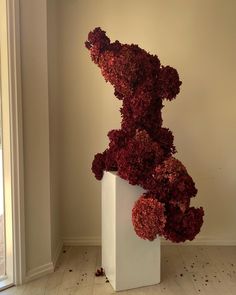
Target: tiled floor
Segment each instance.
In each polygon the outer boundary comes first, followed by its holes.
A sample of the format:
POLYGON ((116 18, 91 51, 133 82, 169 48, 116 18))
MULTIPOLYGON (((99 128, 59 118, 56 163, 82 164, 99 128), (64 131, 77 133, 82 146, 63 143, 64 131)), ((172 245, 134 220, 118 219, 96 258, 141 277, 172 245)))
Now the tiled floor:
MULTIPOLYGON (((162 276, 161 283, 158 285, 120 292, 117 294, 126 295, 159 295, 193 295, 197 294, 210 295, 236 295, 236 247, 190 246, 174 246, 162 246, 162 276)), ((63 252, 59 260, 58 265, 54 273, 26 284, 19 287, 13 287, 7 290, 3 291, 1 295, 75 295, 107 295, 115 293, 109 283, 104 277, 95 277, 94 273, 97 268, 101 266, 101 251, 100 247, 65 247, 63 252)))

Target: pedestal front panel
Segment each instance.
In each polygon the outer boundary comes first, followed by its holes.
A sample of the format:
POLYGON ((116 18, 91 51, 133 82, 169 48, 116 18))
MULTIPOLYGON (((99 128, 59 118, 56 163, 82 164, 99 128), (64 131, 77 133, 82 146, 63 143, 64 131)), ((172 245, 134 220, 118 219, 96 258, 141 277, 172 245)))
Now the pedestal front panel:
POLYGON ((132 209, 135 202, 142 194, 145 191, 140 187, 131 185, 126 181, 122 179, 114 173, 110 172, 105 172, 102 182, 102 265, 111 284, 116 291, 129 289, 156 284, 160 282, 160 237, 152 242, 139 238, 134 231, 132 223, 132 209))

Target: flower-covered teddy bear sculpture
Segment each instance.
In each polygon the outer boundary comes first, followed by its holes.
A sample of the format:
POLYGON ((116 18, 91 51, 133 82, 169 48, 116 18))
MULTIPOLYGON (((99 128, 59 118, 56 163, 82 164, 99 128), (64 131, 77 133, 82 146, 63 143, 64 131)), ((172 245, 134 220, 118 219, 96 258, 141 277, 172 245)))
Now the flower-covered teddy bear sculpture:
POLYGON ((174 242, 183 242, 187 240, 193 240, 199 232, 202 225, 204 212, 202 207, 198 208, 190 207, 190 198, 196 196, 197 190, 191 177, 182 163, 172 156, 176 152, 173 142, 173 135, 169 129, 162 127, 162 117, 161 113, 163 99, 173 100, 179 92, 181 83, 177 71, 169 66, 162 66, 157 56, 148 53, 136 45, 122 44, 118 41, 111 43, 105 32, 100 28, 96 28, 88 34, 88 39, 85 43, 86 48, 90 51, 91 59, 99 67, 104 78, 114 86, 114 94, 122 103, 121 114, 122 118, 121 129, 108 132, 109 146, 103 153, 96 154, 92 165, 92 170, 98 180, 102 179, 104 171, 117 171, 118 175, 133 185, 138 185, 144 188, 146 192, 135 203, 132 212, 132 220, 135 232, 139 237, 153 241, 157 236, 162 236, 174 242))

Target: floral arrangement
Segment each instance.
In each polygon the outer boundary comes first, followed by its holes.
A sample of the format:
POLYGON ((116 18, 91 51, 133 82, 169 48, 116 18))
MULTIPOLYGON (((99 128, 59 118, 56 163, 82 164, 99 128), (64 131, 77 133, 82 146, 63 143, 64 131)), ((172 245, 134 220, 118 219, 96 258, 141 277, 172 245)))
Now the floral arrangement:
POLYGON ((202 225, 204 212, 202 207, 198 208, 190 207, 190 199, 198 194, 193 180, 182 163, 172 156, 177 152, 173 144, 173 135, 169 129, 162 127, 162 117, 161 112, 163 105, 162 101, 166 99, 170 101, 174 99, 179 92, 181 83, 177 70, 169 66, 162 66, 157 56, 148 53, 137 45, 122 44, 118 41, 111 43, 105 32, 98 27, 89 33, 85 46, 90 52, 92 61, 100 68, 105 80, 114 86, 114 94, 122 103, 121 114, 122 118, 121 129, 108 132, 109 146, 103 153, 96 154, 92 165, 92 170, 98 180, 102 179, 104 171, 117 171, 118 175, 133 185, 139 185, 145 189, 146 193, 139 198, 134 205, 132 212, 132 220, 135 232, 139 237, 153 241, 157 236, 162 236, 174 242, 183 242, 187 240, 193 240, 199 232, 202 225))

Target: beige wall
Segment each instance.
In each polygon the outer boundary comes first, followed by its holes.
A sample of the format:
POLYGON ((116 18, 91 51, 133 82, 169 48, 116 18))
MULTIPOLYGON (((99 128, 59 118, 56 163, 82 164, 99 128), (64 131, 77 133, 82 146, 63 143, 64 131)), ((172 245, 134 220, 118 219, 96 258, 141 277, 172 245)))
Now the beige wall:
POLYGON ((171 103, 165 102, 164 125, 173 131, 179 159, 185 164, 196 183, 199 192, 194 204, 198 206, 203 205, 206 213, 204 225, 198 239, 204 242, 219 243, 236 243, 236 175, 235 171, 236 163, 235 151, 236 147, 235 127, 236 123, 235 77, 236 73, 236 61, 235 57, 236 45, 235 33, 236 21, 235 14, 236 2, 219 0, 195 1, 184 0, 176 1, 162 1, 158 0, 140 1, 135 0, 123 1, 59 0, 59 96, 58 106, 60 137, 59 169, 60 173, 60 189, 62 209, 62 233, 64 238, 99 237, 101 232, 100 223, 100 183, 95 180, 90 170, 91 163, 95 153, 103 150, 107 144, 106 134, 110 129, 118 127, 120 122, 119 103, 114 97, 112 87, 104 82, 99 70, 91 61, 84 44, 88 32, 96 26, 101 26, 113 41, 117 39, 124 43, 136 43, 150 52, 158 55, 162 63, 177 68, 183 83, 179 97, 171 103))
POLYGON ((45 1, 37 1, 23 0, 21 3, 21 45, 22 67, 22 92, 23 114, 24 149, 25 201, 26 235, 26 261, 27 271, 51 261, 50 242, 51 229, 50 226, 50 190, 49 157, 48 102, 47 60, 46 19, 45 1))
POLYGON ((44 0, 40 1, 20 0, 21 38, 22 94, 23 114, 24 175, 25 203, 26 269, 26 277, 29 279, 41 273, 49 272, 53 270, 53 262, 55 261, 61 241, 61 237, 59 219, 59 199, 57 187, 57 152, 56 145, 57 135, 55 110, 56 112, 57 88, 56 67, 57 63, 55 51, 57 46, 56 29, 56 10, 54 10, 56 2, 52 0, 48 1, 44 0), (47 15, 49 18, 47 27, 47 15))
POLYGON ((54 263, 56 259, 61 246, 61 231, 60 220, 59 187, 59 182, 60 160, 58 156, 58 152, 60 145, 60 136, 58 126, 59 113, 58 112, 58 97, 59 93, 58 84, 58 17, 58 9, 57 0, 47 0, 47 33, 48 55, 48 82, 49 104, 49 132, 50 136, 49 140, 50 146, 50 189, 51 221, 51 243, 52 259, 54 263))

